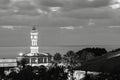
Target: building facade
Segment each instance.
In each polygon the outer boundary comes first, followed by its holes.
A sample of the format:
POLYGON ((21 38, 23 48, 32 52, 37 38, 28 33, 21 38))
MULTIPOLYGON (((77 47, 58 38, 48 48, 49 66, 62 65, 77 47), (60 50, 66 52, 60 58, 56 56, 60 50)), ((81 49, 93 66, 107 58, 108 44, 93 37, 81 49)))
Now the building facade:
POLYGON ((43 53, 39 52, 38 39, 38 31, 35 26, 34 28, 33 26, 33 28, 30 33, 31 44, 30 49, 30 53, 24 53, 26 54, 20 53, 20 56, 17 58, 20 59, 25 58, 26 59, 28 64, 27 65, 35 66, 39 66, 42 65, 47 66, 51 63, 52 59, 52 56, 48 53, 43 53))

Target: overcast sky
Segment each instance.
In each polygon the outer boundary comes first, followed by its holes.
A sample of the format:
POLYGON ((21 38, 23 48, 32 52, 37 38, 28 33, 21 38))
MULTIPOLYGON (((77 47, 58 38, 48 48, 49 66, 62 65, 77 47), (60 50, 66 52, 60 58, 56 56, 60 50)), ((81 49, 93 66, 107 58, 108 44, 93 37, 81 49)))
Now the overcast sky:
POLYGON ((39 32, 39 45, 42 46, 54 46, 75 45, 120 45, 120 0, 0 0, 0 46, 3 47, 13 47, 26 46, 30 46, 30 29, 31 31, 33 25, 36 25, 39 32))

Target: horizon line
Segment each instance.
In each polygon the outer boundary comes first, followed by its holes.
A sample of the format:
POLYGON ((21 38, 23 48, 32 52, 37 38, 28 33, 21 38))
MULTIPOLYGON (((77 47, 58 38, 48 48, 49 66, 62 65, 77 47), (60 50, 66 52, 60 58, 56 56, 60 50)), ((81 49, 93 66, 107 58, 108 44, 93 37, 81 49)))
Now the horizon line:
MULTIPOLYGON (((87 46, 120 46, 120 44, 118 45, 114 45, 110 44, 106 45, 103 44, 99 45, 88 45, 84 44, 86 45, 37 45, 40 47, 74 47, 87 46)), ((1 47, 30 47, 30 45, 28 46, 0 46, 1 47)))

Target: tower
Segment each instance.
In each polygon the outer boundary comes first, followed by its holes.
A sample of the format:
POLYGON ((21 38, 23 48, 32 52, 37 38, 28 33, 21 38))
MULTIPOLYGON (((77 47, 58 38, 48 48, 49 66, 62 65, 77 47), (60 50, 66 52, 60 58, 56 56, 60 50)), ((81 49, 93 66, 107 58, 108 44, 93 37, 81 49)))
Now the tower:
POLYGON ((20 60, 24 58, 28 61, 27 65, 34 66, 40 66, 41 65, 48 66, 52 59, 52 56, 48 53, 43 53, 39 52, 38 41, 38 31, 34 25, 30 33, 31 44, 30 48, 30 52, 28 53, 24 53, 26 54, 20 53, 19 55, 21 56, 17 58, 20 60))
POLYGON ((39 53, 39 48, 37 44, 38 40, 38 32, 35 26, 34 26, 31 32, 30 31, 31 39, 31 48, 30 46, 31 53, 30 51, 31 55, 37 55, 35 54, 39 53))

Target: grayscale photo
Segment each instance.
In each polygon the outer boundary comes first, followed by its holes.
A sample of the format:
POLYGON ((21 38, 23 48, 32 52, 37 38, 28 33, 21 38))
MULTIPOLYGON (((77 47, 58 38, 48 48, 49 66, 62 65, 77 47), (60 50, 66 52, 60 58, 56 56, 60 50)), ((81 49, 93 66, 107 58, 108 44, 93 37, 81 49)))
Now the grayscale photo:
POLYGON ((0 0, 0 80, 120 80, 120 0, 0 0))

